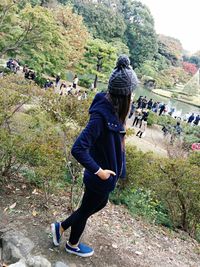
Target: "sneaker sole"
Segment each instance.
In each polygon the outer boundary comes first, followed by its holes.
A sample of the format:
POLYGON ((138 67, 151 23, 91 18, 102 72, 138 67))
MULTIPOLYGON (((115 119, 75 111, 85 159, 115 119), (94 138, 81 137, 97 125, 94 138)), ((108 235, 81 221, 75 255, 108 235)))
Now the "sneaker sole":
POLYGON ((66 252, 68 252, 68 253, 76 255, 82 257, 89 257, 93 255, 94 253, 94 251, 93 251, 89 253, 81 253, 69 250, 70 249, 65 248, 66 252))
POLYGON ((57 242, 56 233, 55 225, 53 222, 51 225, 51 231, 53 239, 53 243, 55 246, 59 246, 59 243, 57 242))

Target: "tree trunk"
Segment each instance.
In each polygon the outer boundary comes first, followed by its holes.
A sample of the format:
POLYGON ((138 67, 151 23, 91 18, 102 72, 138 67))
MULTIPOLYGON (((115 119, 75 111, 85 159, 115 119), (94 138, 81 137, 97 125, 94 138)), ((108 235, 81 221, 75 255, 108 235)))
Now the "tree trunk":
POLYGON ((98 76, 96 75, 95 74, 94 85, 94 89, 98 88, 97 87, 98 76))
MULTIPOLYGON (((101 71, 102 65, 102 61, 103 57, 100 55, 98 55, 97 58, 97 68, 96 69, 99 73, 101 71)), ((97 87, 98 77, 97 73, 95 76, 94 83, 94 89, 98 88, 97 87)))

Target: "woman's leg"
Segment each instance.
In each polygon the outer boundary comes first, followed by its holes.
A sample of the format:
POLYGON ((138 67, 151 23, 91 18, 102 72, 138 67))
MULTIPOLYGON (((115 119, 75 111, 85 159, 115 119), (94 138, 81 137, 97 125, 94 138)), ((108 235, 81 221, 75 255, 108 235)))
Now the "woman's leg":
POLYGON ((137 127, 139 120, 137 117, 136 124, 135 126, 137 127))
POLYGON ((137 117, 135 117, 133 123, 132 127, 133 126, 134 126, 137 121, 137 117))
POLYGON ((136 135, 137 136, 142 132, 139 130, 136 135))
POLYGON ((84 230, 87 220, 91 215, 105 207, 107 203, 109 194, 108 193, 104 194, 98 194, 86 188, 82 201, 80 208, 78 209, 70 216, 64 221, 61 224, 62 228, 65 230, 71 226, 71 231, 70 238, 69 240, 70 244, 74 245, 78 243, 81 236, 84 230))

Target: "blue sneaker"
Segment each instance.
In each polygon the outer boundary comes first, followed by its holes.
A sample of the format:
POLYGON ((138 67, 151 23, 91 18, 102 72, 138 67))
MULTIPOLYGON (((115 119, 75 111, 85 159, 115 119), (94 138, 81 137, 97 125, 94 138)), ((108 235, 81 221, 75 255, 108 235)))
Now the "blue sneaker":
POLYGON ((74 248, 69 245, 69 243, 67 243, 66 246, 66 248, 65 248, 68 253, 69 251, 69 253, 77 255, 81 257, 88 257, 93 255, 94 251, 93 249, 82 243, 78 243, 80 244, 78 246, 74 248))
POLYGON ((55 246, 59 246, 61 239, 61 235, 62 237, 60 229, 61 225, 61 223, 59 222, 54 222, 56 223, 52 223, 51 226, 51 231, 53 239, 53 242, 55 246))

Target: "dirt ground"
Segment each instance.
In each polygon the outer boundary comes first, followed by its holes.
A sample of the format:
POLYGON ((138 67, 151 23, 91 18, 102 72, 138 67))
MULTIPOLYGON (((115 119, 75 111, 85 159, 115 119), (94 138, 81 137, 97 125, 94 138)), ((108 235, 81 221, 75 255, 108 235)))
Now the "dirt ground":
MULTIPOLYGON (((159 156, 166 157, 168 156, 166 148, 167 148, 167 142, 170 141, 166 139, 163 135, 161 128, 162 127, 158 125, 154 125, 150 127, 147 127, 145 134, 145 136, 141 138, 137 137, 136 134, 139 130, 139 127, 131 127, 134 129, 135 133, 134 135, 128 137, 126 141, 126 143, 129 143, 134 145, 140 150, 144 152, 152 151, 153 152, 159 156)), ((130 118, 127 123, 128 127, 130 127, 132 126, 133 118, 130 118)))
POLYGON ((71 267, 80 267, 84 266, 93 267, 173 267, 196 267, 200 266, 200 245, 195 241, 182 232, 174 232, 162 227, 154 226, 144 222, 140 219, 131 217, 125 207, 121 206, 116 206, 109 203, 107 207, 102 211, 90 218, 83 238, 84 242, 92 246, 96 253, 90 258, 83 259, 76 256, 67 254, 64 249, 64 245, 70 231, 67 231, 60 248, 53 247, 50 235, 50 223, 56 220, 63 220, 70 212, 66 209, 69 204, 69 196, 66 192, 62 192, 58 195, 51 195, 47 208, 44 204, 44 194, 22 181, 23 180, 10 183, 8 180, 0 189, 0 233, 1 233, 11 228, 22 232, 35 243, 34 255, 42 254, 53 263, 57 261, 63 261, 71 267))

